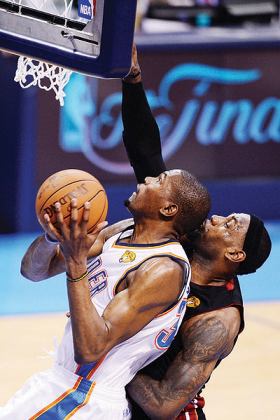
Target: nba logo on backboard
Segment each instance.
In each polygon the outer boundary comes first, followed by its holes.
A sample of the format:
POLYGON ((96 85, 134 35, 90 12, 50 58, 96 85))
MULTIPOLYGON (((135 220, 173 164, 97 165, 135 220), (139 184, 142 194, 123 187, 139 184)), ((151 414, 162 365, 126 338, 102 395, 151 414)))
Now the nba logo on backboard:
POLYGON ((79 0, 78 9, 78 13, 79 17, 89 20, 91 20, 95 15, 96 4, 96 0, 79 0))

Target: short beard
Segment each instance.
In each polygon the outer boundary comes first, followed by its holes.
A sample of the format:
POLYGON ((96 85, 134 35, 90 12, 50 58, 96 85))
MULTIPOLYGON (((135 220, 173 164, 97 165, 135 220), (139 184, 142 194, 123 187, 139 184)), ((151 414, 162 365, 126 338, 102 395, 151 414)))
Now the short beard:
POLYGON ((124 205, 127 209, 129 207, 130 203, 129 199, 125 199, 124 201, 124 205))
POLYGON ((198 229, 195 230, 191 232, 187 235, 188 239, 193 243, 195 243, 196 239, 200 236, 200 233, 198 229))

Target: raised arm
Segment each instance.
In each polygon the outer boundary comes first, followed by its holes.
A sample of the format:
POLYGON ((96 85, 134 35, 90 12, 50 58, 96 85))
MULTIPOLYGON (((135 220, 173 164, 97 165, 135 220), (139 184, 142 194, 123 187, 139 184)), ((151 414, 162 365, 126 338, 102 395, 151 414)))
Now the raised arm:
POLYGON ((122 84, 122 115, 124 128, 123 135, 123 140, 131 164, 133 168, 138 182, 143 183, 146 176, 157 176, 167 169, 162 158, 160 136, 159 129, 150 109, 141 80, 141 73, 137 58, 137 52, 135 44, 133 48, 132 66, 129 75, 124 78, 122 84))
MULTIPOLYGON (((46 225, 46 229, 48 233, 48 238, 54 240, 53 244, 50 240, 46 239, 45 233, 41 235, 33 241, 27 250, 21 262, 21 274, 28 279, 35 282, 41 281, 62 273, 65 272, 66 268, 65 261, 59 246, 51 232, 46 225)), ((100 232, 102 228, 107 225, 105 222, 98 225, 96 230, 94 231, 97 236, 98 233, 97 239, 89 250, 87 258, 90 259, 100 254, 104 243, 108 238, 124 229, 133 223, 133 219, 126 219, 104 229, 100 232)))
POLYGON ((65 263, 64 259, 59 250, 58 244, 54 242, 52 243, 46 240, 45 234, 42 234, 37 238, 33 241, 27 250, 21 262, 21 274, 26 278, 35 282, 41 281, 59 274, 65 270, 65 263))
POLYGON ((87 234, 87 223, 90 203, 86 203, 82 222, 78 226, 77 200, 73 199, 71 203, 71 222, 69 227, 64 223, 60 204, 56 204, 56 216, 60 231, 55 229, 48 218, 49 228, 59 241, 61 252, 64 256, 67 275, 67 286, 72 325, 73 337, 76 363, 87 364, 97 361, 116 345, 136 334, 156 316, 170 306, 179 296, 184 283, 184 270, 179 264, 168 257, 154 258, 149 259, 136 270, 128 274, 125 280, 125 286, 112 300, 100 317, 92 302, 86 272, 88 251, 95 239, 93 234, 87 234))
MULTIPOLYGON (((80 364, 88 364, 100 359, 115 346, 128 339, 138 332, 154 318, 169 307, 177 298, 179 294, 183 276, 182 268, 176 263, 167 258, 160 258, 160 261, 154 258, 145 264, 132 275, 127 275, 127 287, 116 295, 107 306, 101 318, 90 300, 87 280, 78 283, 67 282, 69 302, 72 321, 75 355, 76 362, 80 364)), ((82 271, 74 275, 79 275, 82 271)))
MULTIPOLYGON (((240 317, 237 308, 227 308, 210 314, 204 314, 183 322, 180 330, 182 338, 183 349, 176 357, 168 369, 166 375, 161 381, 157 381, 142 373, 138 373, 127 387, 129 394, 133 399, 144 411, 148 417, 136 415, 132 417, 135 420, 147 418, 154 420, 172 420, 178 416, 182 409, 188 405, 210 376, 218 360, 224 357, 231 351, 240 326, 240 317)), ((161 363, 159 358, 155 363, 161 363)))

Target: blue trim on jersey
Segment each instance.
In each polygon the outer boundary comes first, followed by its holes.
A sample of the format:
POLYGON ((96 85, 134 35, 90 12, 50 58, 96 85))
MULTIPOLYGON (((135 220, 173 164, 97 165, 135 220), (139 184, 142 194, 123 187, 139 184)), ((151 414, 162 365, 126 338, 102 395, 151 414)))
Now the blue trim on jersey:
POLYGON ((92 382, 82 377, 81 381, 76 390, 70 392, 54 405, 37 417, 34 418, 44 420, 61 420, 65 419, 68 415, 79 408, 79 406, 83 405, 88 397, 88 394, 93 384, 92 382))
POLYGON ((170 239, 166 241, 158 243, 147 244, 143 244, 131 243, 121 242, 122 239, 126 239, 130 237, 130 236, 124 237, 126 238, 121 238, 123 234, 127 231, 132 230, 135 228, 131 226, 130 226, 126 228, 121 232, 118 238, 115 242, 116 246, 122 246, 130 248, 146 248, 144 247, 152 248, 162 246, 173 243, 173 244, 176 243, 180 245, 180 243, 178 239, 170 239))
POLYGON ((76 374, 83 377, 84 378, 88 377, 87 376, 91 371, 97 363, 98 362, 93 362, 95 363, 85 365, 81 365, 76 374))
MULTIPOLYGON (((154 248, 176 243, 176 244, 180 245, 179 241, 175 239, 171 239, 167 241, 159 243, 147 244, 143 244, 131 243, 121 242, 121 239, 117 239, 115 243, 117 247, 118 246, 128 248, 154 248)), ((125 239, 127 238, 122 238, 125 239)))

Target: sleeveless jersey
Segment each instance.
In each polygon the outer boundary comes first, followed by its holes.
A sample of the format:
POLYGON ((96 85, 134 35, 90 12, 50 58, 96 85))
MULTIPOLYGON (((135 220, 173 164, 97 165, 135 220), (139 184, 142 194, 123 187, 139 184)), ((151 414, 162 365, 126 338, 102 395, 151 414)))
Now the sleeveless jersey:
MULTIPOLYGON (((190 282, 190 293, 187 302, 187 309, 184 316, 184 320, 190 319, 194 316, 232 306, 237 307, 240 313, 241 321, 239 333, 243 332, 244 326, 243 302, 238 279, 237 277, 229 282, 224 286, 203 286, 190 282)), ((159 381, 163 379, 170 365, 179 352, 183 349, 180 335, 177 335, 166 353, 150 365, 141 370, 142 373, 145 373, 154 379, 159 381)), ((177 418, 177 420, 205 420, 205 416, 202 409, 205 404, 204 398, 200 396, 203 387, 198 394, 188 405, 177 418)), ((132 400, 132 420, 148 420, 149 418, 139 406, 132 400)), ((216 363, 215 369, 220 364, 221 360, 216 363)))
POLYGON ((137 371, 161 355, 170 345, 182 321, 186 306, 186 300, 189 292, 190 268, 187 256, 178 241, 171 240, 158 244, 131 244, 122 242, 122 238, 131 236, 132 230, 112 236, 104 245, 102 254, 88 263, 88 279, 91 298, 100 316, 110 301, 114 298, 118 286, 125 277, 131 272, 138 269, 144 262, 153 257, 169 257, 179 263, 184 269, 185 283, 179 299, 163 313, 157 316, 140 331, 126 341, 117 345, 112 349, 98 362, 88 365, 77 365, 74 359, 74 354, 71 324, 71 318, 67 323, 65 331, 55 359, 57 363, 66 369, 101 385, 116 389, 123 388, 133 377, 137 371))

